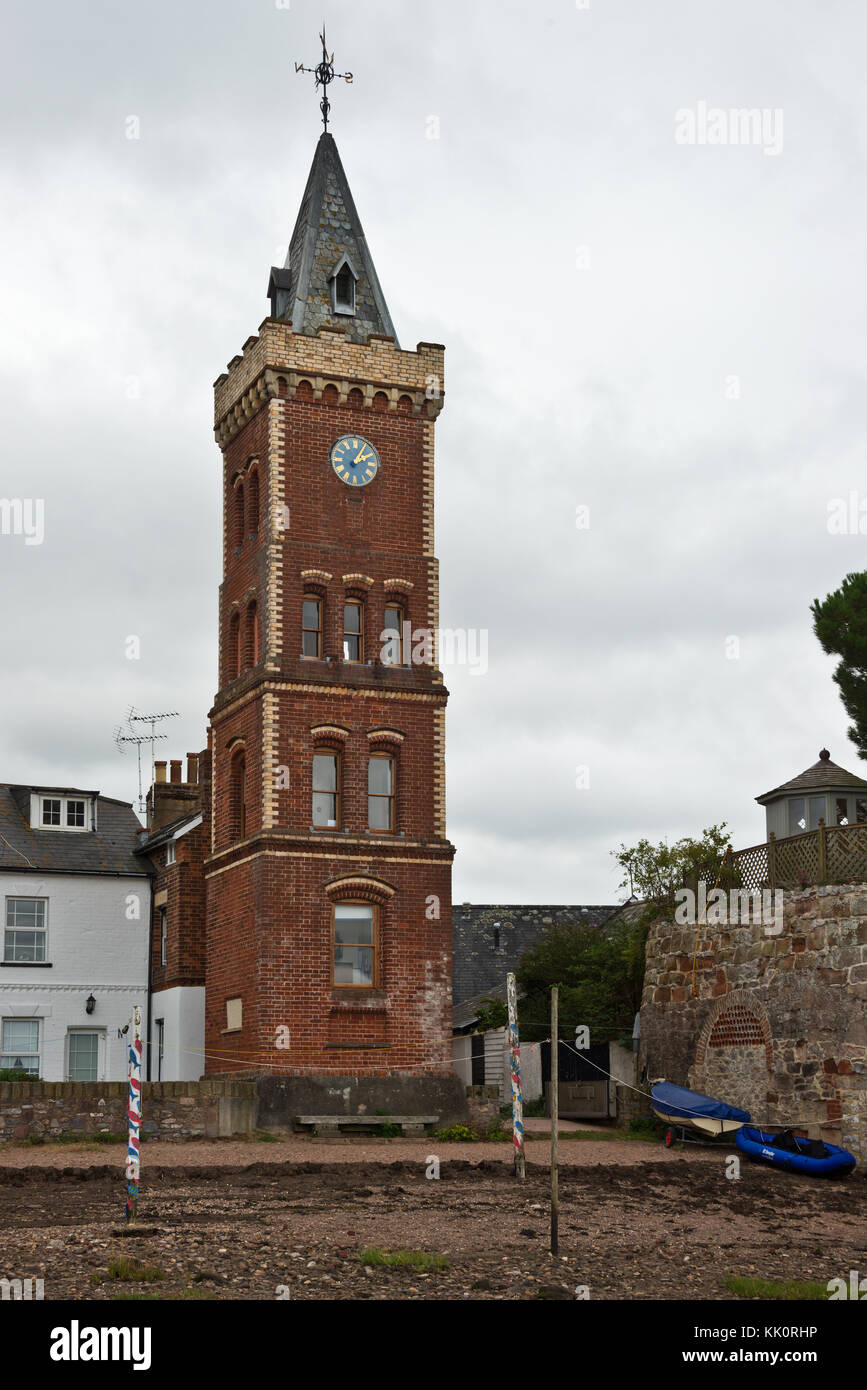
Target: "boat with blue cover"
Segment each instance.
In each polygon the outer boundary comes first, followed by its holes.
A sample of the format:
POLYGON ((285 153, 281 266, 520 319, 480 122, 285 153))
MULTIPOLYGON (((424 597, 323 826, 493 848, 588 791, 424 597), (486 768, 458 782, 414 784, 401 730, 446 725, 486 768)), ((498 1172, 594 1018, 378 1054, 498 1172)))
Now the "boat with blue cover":
MULTIPOLYGON (((720 1135, 733 1132, 751 1119, 750 1113, 719 1100, 665 1081, 654 1083, 651 1089, 651 1104, 658 1118, 681 1127, 688 1126, 708 1135, 720 1135)), ((672 1139, 670 1130, 666 1136, 666 1145, 670 1146, 672 1139)))
POLYGON ((752 1159, 784 1168, 792 1171, 820 1176, 843 1177, 856 1166, 856 1159, 848 1150, 816 1140, 811 1140, 787 1130, 776 1132, 745 1126, 738 1131, 735 1142, 739 1150, 752 1159))

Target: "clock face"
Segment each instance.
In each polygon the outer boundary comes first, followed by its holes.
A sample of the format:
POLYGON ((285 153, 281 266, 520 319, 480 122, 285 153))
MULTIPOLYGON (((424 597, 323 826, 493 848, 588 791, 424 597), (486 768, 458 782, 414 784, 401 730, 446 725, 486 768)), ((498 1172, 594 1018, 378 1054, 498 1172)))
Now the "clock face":
POLYGON ((349 487, 362 487, 371 482, 378 472, 380 465, 379 455, 375 447, 363 437, 354 435, 345 435, 336 441, 331 448, 330 457, 333 469, 339 478, 349 487))

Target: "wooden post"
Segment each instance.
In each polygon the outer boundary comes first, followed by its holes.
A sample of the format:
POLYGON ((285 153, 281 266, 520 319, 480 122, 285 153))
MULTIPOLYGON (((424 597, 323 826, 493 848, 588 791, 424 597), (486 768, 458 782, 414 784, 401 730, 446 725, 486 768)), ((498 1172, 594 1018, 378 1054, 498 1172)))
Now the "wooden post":
POLYGON ((820 885, 826 884, 828 880, 827 865, 827 854, 826 827, 824 818, 819 818, 817 844, 818 870, 818 881, 820 885))
POLYGON ((558 986, 553 986, 551 992, 551 1070, 550 1093, 551 1128, 551 1233, 550 1246, 551 1254, 556 1256, 558 1252, 559 1201, 558 1196, 558 1142, 559 1072, 558 1003, 558 986))
POLYGON ((776 889, 776 839, 775 832, 771 831, 768 836, 767 851, 768 885, 771 890, 776 889))
POLYGON ((519 1033, 517 1018, 516 976, 510 971, 507 975, 507 992, 513 1124, 514 1166, 515 1177, 522 1179, 526 1177, 525 1164, 522 1090, 521 1079, 519 1033))
POLYGON ((127 1186, 126 1217, 127 1222, 135 1222, 137 1210, 140 1174, 140 1130, 142 1110, 141 1088, 142 1084, 142 1059, 141 1014, 140 1006, 136 1005, 133 1011, 133 1033, 128 1045, 128 1098, 127 1107, 128 1129, 128 1145, 126 1171, 127 1186))

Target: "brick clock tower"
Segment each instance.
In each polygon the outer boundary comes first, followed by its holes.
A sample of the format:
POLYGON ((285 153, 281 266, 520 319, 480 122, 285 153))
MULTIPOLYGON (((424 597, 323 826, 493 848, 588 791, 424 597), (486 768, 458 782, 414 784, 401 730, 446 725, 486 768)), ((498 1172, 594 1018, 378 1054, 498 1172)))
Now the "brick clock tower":
POLYGON ((434 428, 443 400, 443 347, 423 342, 411 352, 400 349, 334 140, 327 132, 320 137, 284 267, 270 271, 270 315, 215 383, 215 433, 223 455, 223 577, 219 600, 219 688, 210 717, 209 742, 213 781, 210 844, 206 846, 206 1050, 209 1074, 243 1071, 322 1080, 323 1095, 336 1078, 455 1079, 451 1067, 451 867, 454 851, 445 834, 445 687, 437 665, 438 573, 434 550, 434 428))

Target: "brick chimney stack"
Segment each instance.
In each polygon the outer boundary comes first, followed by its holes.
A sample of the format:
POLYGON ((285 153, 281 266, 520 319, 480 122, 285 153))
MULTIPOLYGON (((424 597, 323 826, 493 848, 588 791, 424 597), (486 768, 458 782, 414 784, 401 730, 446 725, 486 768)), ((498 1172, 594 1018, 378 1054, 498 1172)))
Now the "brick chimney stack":
POLYGON ((187 753, 187 780, 183 780, 183 759, 178 759, 155 761, 155 777, 154 784, 147 794, 147 828, 153 831, 202 810, 199 770, 200 754, 187 753), (167 781, 167 766, 170 766, 170 775, 167 781))

